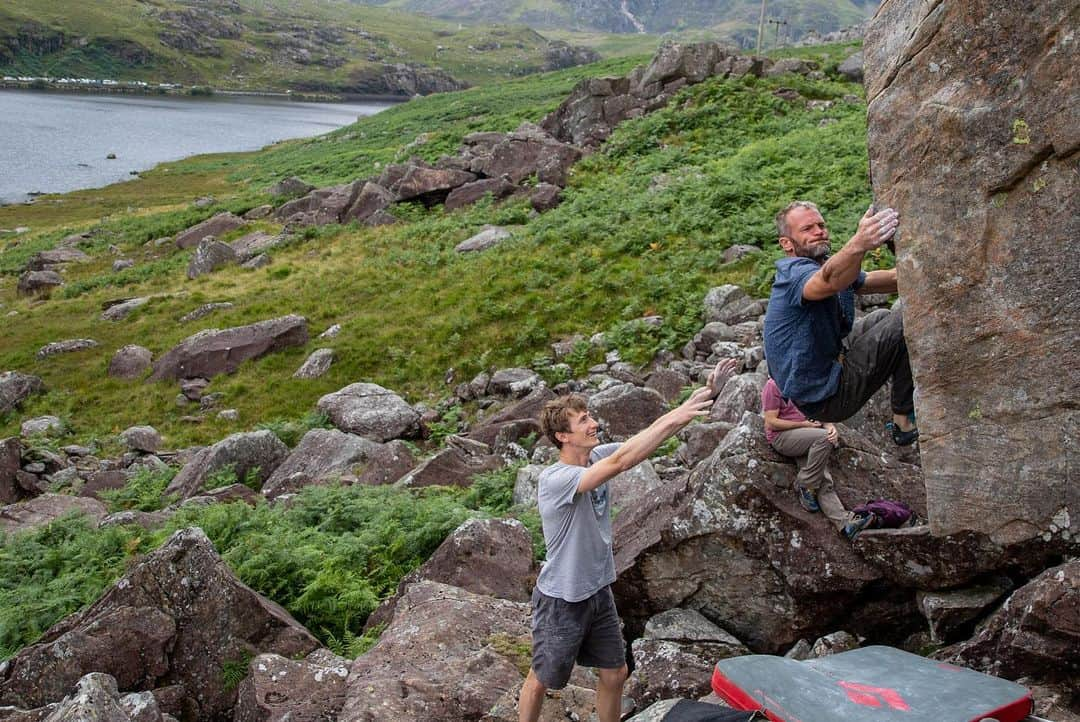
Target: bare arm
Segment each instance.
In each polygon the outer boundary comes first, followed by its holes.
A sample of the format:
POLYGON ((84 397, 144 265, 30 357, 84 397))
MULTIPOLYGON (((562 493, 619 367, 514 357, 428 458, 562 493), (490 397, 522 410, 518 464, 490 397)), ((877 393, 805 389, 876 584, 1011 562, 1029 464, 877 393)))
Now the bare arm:
POLYGON ((835 295, 849 286, 857 279, 865 253, 881 246, 894 234, 898 224, 898 215, 894 210, 887 208, 875 214, 871 205, 860 221, 856 233, 835 256, 830 257, 823 266, 809 278, 803 288, 802 296, 805 300, 816 301, 835 295))
POLYGON ((767 410, 763 413, 765 425, 768 430, 780 432, 800 428, 818 428, 822 426, 820 422, 808 420, 800 421, 785 420, 779 418, 779 410, 767 410))
POLYGON ((648 458, 662 443, 697 417, 706 415, 716 395, 733 373, 738 361, 734 359, 725 359, 719 363, 709 375, 707 384, 693 392, 683 404, 660 417, 648 427, 630 438, 612 454, 588 467, 580 479, 577 492, 582 493, 593 490, 620 473, 629 469, 648 458))
POLYGON ((868 272, 863 285, 857 292, 859 294, 878 294, 882 293, 889 294, 896 293, 898 290, 896 269, 893 269, 868 272))

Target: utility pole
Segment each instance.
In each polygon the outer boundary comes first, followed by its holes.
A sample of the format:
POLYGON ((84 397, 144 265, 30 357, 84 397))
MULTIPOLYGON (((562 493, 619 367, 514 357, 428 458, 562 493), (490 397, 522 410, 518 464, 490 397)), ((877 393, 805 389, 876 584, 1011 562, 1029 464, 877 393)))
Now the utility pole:
POLYGON ((788 24, 786 20, 776 19, 769 19, 767 22, 771 25, 775 25, 774 47, 780 47, 779 38, 780 26, 785 26, 788 24))
POLYGON ((762 52, 762 45, 763 41, 766 6, 767 0, 761 0, 761 6, 759 20, 757 40, 756 53, 759 54, 762 52))

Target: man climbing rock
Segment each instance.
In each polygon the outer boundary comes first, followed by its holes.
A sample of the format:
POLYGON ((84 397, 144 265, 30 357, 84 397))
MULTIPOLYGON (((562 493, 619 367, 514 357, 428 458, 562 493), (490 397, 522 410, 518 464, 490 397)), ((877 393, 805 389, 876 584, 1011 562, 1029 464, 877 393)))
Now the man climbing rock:
POLYGON ((704 387, 696 390, 685 402, 621 444, 598 444, 598 424, 589 414, 585 397, 573 393, 547 403, 540 418, 542 432, 559 450, 559 461, 542 471, 538 481, 538 501, 547 551, 532 597, 532 666, 520 692, 518 709, 520 722, 537 722, 546 690, 564 688, 576 663, 598 669, 596 706, 599 722, 616 722, 620 719, 621 695, 627 672, 621 626, 610 586, 616 578, 612 548, 611 502, 607 481, 647 459, 661 444, 695 418, 707 414, 715 396, 735 371, 736 360, 730 358, 717 364, 704 387))
POLYGON ((877 211, 871 206, 860 220, 857 231, 837 254, 830 256, 829 230, 815 203, 795 200, 775 216, 779 242, 787 257, 778 260, 764 327, 765 350, 770 373, 784 397, 792 400, 806 417, 824 422, 842 421, 854 415, 885 382, 891 379, 892 435, 897 445, 909 445, 919 437, 914 421, 913 384, 900 311, 875 313, 854 327, 854 294, 896 293, 897 285, 896 269, 863 272, 860 267, 865 254, 880 247, 896 233, 899 215, 892 209, 877 211))

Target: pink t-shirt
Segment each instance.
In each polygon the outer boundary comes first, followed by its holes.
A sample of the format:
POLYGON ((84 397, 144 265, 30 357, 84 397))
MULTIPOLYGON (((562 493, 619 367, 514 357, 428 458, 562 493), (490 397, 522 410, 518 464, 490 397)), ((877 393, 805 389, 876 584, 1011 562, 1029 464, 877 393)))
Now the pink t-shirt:
MULTIPOLYGON (((792 401, 784 399, 774 380, 770 378, 765 385, 762 391, 762 413, 773 410, 777 410, 779 419, 798 422, 805 421, 806 417, 792 401)), ((771 443, 780 432, 766 428, 766 440, 771 443)))

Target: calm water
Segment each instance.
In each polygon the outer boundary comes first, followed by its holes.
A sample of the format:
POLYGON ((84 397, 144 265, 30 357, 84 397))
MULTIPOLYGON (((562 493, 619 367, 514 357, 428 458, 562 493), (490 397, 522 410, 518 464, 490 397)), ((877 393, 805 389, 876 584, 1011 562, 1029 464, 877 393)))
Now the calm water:
POLYGON ((129 171, 149 169, 159 163, 202 153, 253 150, 282 139, 315 136, 354 122, 358 116, 369 115, 389 106, 384 103, 305 103, 263 98, 187 98, 70 94, 5 90, 0 91, 0 203, 24 202, 31 192, 54 193, 101 186, 132 178, 129 171), (116 160, 105 158, 114 152, 116 160))

